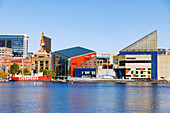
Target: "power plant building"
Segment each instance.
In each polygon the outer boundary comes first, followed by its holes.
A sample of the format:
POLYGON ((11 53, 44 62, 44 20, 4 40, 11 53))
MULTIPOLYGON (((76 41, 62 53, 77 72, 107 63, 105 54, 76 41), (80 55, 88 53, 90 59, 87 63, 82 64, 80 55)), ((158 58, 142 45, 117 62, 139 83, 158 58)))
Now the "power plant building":
POLYGON ((44 42, 45 40, 45 46, 44 48, 48 54, 49 53, 51 52, 51 38, 49 38, 45 36, 43 36, 44 42))

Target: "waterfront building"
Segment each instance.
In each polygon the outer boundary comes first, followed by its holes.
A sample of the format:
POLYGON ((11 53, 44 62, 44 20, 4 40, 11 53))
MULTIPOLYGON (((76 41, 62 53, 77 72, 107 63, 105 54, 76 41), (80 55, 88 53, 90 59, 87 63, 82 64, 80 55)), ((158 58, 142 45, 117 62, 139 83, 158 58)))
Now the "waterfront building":
POLYGON ((170 80, 170 49, 168 49, 158 48, 158 80, 170 80))
POLYGON ((51 53, 48 53, 45 49, 46 46, 47 48, 46 44, 47 45, 44 39, 44 34, 42 31, 42 39, 40 44, 41 48, 38 52, 33 55, 31 55, 33 56, 29 58, 31 58, 32 66, 32 71, 33 69, 37 69, 39 72, 40 70, 41 69, 51 70, 51 65, 53 68, 53 58, 51 57, 51 53))
POLYGON ((81 47, 77 46, 79 47, 74 47, 53 52, 53 57, 55 58, 59 58, 58 62, 55 62, 54 61, 54 66, 57 63, 57 67, 54 67, 57 73, 57 75, 76 77, 96 77, 96 58, 92 58, 95 57, 96 57, 96 52, 92 50, 81 47))
POLYGON ((12 52, 14 57, 23 57, 21 56, 27 57, 28 49, 28 36, 25 34, 15 34, 13 35, 0 35, 0 47, 5 47, 12 48, 12 52))
POLYGON ((4 72, 5 70, 5 65, 2 63, 4 60, 13 56, 12 52, 12 48, 4 47, 0 47, 0 70, 1 68, 4 72))
POLYGON ((113 59, 114 64, 113 65, 114 70, 118 78, 133 79, 157 79, 157 41, 157 30, 155 30, 155 31, 151 33, 137 41, 120 51, 118 56, 114 56, 113 59))
POLYGON ((15 57, 5 57, 1 58, 1 63, 2 67, 1 68, 2 70, 8 73, 8 70, 11 68, 9 67, 15 63, 17 63, 19 65, 19 69, 26 68, 31 71, 31 64, 32 66, 31 59, 29 58, 15 57), (22 61, 23 59, 23 63, 22 61), (23 68, 22 66, 23 64, 23 68))
POLYGON ((42 46, 41 49, 31 57, 30 56, 32 64, 32 69, 37 69, 39 72, 41 68, 42 69, 51 70, 51 65, 50 65, 52 61, 53 57, 52 59, 50 53, 47 53, 44 49, 42 46))
POLYGON ((114 77, 115 76, 115 72, 113 70, 113 56, 117 56, 119 54, 97 54, 97 77, 99 78, 103 78, 105 76, 113 76, 114 77))

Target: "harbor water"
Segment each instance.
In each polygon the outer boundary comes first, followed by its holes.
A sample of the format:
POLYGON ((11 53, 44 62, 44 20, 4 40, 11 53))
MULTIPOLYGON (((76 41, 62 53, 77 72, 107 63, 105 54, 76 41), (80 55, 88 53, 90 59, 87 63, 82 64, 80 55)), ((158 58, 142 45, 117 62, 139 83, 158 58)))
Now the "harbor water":
POLYGON ((146 83, 140 84, 127 84, 105 83, 63 83, 41 82, 9 82, 5 83, 0 83, 0 112, 5 113, 3 112, 22 113, 55 113, 59 112, 64 113, 75 113, 92 112, 97 113, 102 112, 100 113, 123 112, 142 112, 140 113, 147 112, 166 112, 164 113, 170 112, 170 85, 166 84, 150 84, 146 83))

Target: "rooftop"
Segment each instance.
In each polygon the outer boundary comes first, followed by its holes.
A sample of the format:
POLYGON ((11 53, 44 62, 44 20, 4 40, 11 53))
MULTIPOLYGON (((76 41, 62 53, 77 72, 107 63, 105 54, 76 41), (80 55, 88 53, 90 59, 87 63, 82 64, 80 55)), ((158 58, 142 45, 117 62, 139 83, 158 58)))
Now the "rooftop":
POLYGON ((96 51, 90 50, 82 47, 76 46, 78 47, 74 47, 62 50, 56 51, 53 52, 59 54, 60 54, 70 58, 73 57, 82 55, 92 53, 96 51))

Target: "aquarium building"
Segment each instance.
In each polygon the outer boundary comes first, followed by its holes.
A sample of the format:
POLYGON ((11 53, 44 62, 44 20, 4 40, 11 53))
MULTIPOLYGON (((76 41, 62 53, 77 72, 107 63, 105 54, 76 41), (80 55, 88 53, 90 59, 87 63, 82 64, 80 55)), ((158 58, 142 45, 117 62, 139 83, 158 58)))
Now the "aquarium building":
POLYGON ((74 47, 53 52, 53 57, 54 59, 57 58, 59 59, 58 62, 54 62, 54 67, 55 65, 56 66, 55 64, 57 64, 57 66, 56 68, 55 66, 54 68, 57 73, 57 75, 63 76, 78 77, 96 77, 96 60, 97 62, 96 56, 96 52, 92 50, 77 46, 78 47, 74 47))
POLYGON ((157 58, 157 30, 156 30, 151 33, 147 35, 135 42, 126 47, 120 51, 118 55, 113 57, 113 68, 118 78, 131 79, 157 79, 157 58))

